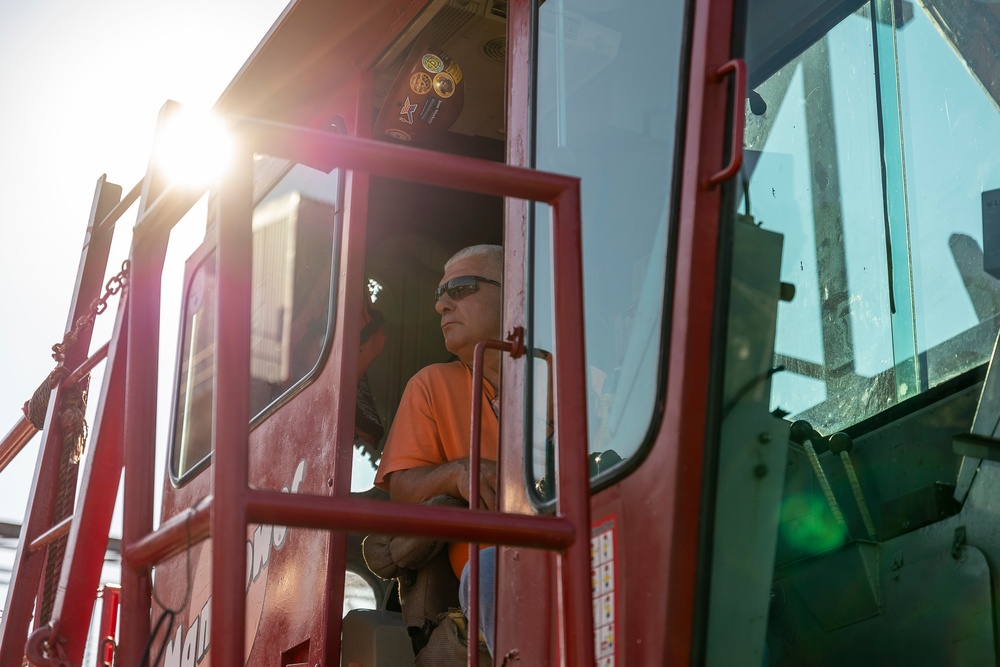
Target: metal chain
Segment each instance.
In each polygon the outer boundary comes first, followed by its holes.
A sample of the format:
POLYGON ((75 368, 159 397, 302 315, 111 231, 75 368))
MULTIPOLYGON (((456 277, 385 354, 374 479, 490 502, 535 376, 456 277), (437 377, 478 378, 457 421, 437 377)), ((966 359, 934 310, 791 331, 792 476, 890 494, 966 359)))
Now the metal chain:
POLYGON ((104 294, 92 302, 87 313, 79 317, 70 331, 66 332, 62 341, 52 346, 53 356, 58 365, 62 365, 65 359, 65 353, 77 340, 81 331, 86 327, 92 325, 97 316, 103 313, 107 308, 109 299, 127 287, 130 273, 130 261, 127 259, 123 261, 121 270, 106 281, 104 294))

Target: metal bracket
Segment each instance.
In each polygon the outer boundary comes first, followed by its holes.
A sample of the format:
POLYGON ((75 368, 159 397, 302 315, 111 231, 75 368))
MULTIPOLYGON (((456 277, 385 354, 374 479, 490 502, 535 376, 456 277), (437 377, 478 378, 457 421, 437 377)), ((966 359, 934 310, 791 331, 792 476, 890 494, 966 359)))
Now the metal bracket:
POLYGON ((951 557, 957 560, 961 557, 963 550, 967 543, 966 538, 966 529, 964 526, 960 526, 955 529, 951 551, 951 557))

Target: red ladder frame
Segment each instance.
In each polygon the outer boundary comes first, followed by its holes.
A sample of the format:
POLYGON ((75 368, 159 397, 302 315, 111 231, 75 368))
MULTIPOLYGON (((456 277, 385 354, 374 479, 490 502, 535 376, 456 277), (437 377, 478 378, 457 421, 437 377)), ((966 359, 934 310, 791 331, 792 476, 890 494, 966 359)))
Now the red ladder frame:
MULTIPOLYGON (((58 419, 65 391, 74 385, 107 355, 109 348, 106 344, 88 358, 87 353, 92 337, 92 327, 85 327, 80 333, 76 343, 65 352, 64 366, 74 370, 52 391, 43 429, 43 434, 25 518, 11 576, 4 616, 0 625, 0 666, 20 667, 32 614, 45 586, 43 569, 50 545, 69 534, 74 514, 56 524, 52 518, 57 485, 70 482, 75 489, 76 480, 59 480, 63 433, 58 419)), ((100 296, 115 223, 137 198, 137 187, 121 199, 122 188, 107 181, 103 175, 97 183, 83 246, 74 293, 71 301, 67 331, 71 330, 78 319, 88 313, 92 303, 100 296)), ((0 444, 0 471, 26 446, 37 430, 26 418, 22 418, 0 444)), ((59 600, 66 588, 67 563, 74 562, 75 536, 71 535, 67 542, 53 616, 60 606, 59 600)), ((97 558, 97 570, 90 590, 91 606, 96 595, 100 568, 107 545, 106 541, 101 545, 92 544, 85 550, 92 560, 97 558)), ((83 498, 89 480, 96 446, 87 451, 83 498)), ((92 441, 96 442, 101 428, 97 423, 92 441)), ((106 527, 103 532, 93 533, 108 536, 106 527)))
MULTIPOLYGON (((160 276, 168 231, 201 195, 171 187, 155 198, 153 170, 144 182, 144 203, 135 232, 127 307, 119 311, 93 444, 88 454, 87 468, 117 480, 125 464, 125 505, 122 582, 122 629, 117 661, 121 664, 139 664, 150 631, 151 585, 149 568, 212 534, 213 539, 212 576, 213 618, 245 617, 244 573, 230 563, 244 561, 247 524, 257 523, 330 530, 374 532, 552 549, 560 552, 560 601, 565 665, 593 665, 593 623, 590 593, 590 508, 586 413, 579 179, 475 159, 246 118, 232 119, 245 151, 218 192, 217 289, 213 456, 227 465, 212 465, 213 495, 187 513, 167 521, 153 532, 152 501, 160 276), (337 167, 390 178, 545 203, 552 207, 555 291, 560 295, 560 315, 555 324, 555 344, 561 355, 555 372, 556 428, 559 433, 557 514, 553 517, 514 515, 468 509, 398 505, 386 514, 384 502, 340 496, 323 497, 249 488, 248 479, 251 231, 253 151, 291 159, 327 171, 337 167)), ((33 640, 63 646, 69 661, 80 664, 97 584, 89 586, 90 573, 95 568, 92 545, 81 545, 79 535, 92 535, 110 517, 116 486, 94 484, 88 473, 81 509, 73 518, 70 537, 74 558, 63 564, 63 582, 49 626, 38 630, 33 640)), ((218 665, 244 664, 244 624, 214 622, 211 631, 212 659, 218 665)), ((0 648, 0 667, 17 667, 10 657, 21 649, 13 630, 0 648)), ((341 378, 351 377, 351 342, 340 336, 341 378)), ((360 294, 360 271, 349 269, 340 294, 360 294)), ((344 308, 337 326, 347 332, 358 331, 356 309, 344 308)), ((331 619, 330 637, 339 638, 339 619, 331 619)), ((360 267, 360 258, 347 258, 360 267)))

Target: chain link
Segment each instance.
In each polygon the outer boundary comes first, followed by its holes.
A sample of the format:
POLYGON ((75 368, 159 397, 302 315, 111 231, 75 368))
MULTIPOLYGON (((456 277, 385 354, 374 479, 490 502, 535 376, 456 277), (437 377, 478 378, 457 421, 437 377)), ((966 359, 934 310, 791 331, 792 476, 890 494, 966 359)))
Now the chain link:
POLYGON ((92 325, 96 317, 104 312, 108 306, 108 300, 119 293, 127 287, 130 273, 130 261, 127 259, 123 261, 121 270, 106 281, 104 294, 92 302, 87 313, 79 317, 70 331, 66 332, 62 341, 52 346, 54 360, 61 366, 65 359, 66 352, 77 340, 84 328, 92 325))

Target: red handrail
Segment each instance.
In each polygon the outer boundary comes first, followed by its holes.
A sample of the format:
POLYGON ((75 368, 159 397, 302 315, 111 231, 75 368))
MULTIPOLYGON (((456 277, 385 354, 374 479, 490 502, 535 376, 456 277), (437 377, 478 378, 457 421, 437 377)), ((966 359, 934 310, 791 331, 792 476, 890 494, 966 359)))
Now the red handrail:
MULTIPOLYGON (((514 341, 483 340, 476 344, 474 352, 470 438, 470 469, 469 510, 478 510, 480 486, 482 411, 482 405, 484 374, 484 357, 486 348, 509 352, 513 358, 517 358, 523 351, 522 330, 519 326, 514 341)), ((470 542, 469 547, 469 604, 468 629, 468 663, 470 667, 478 667, 479 663, 478 637, 479 629, 479 581, 480 555, 478 542, 470 542)))
MULTIPOLYGON (((498 544, 513 544, 558 550, 562 561, 560 589, 566 665, 593 665, 593 621, 589 593, 589 476, 586 454, 587 439, 584 370, 583 313, 579 181, 575 178, 475 159, 240 117, 233 124, 245 139, 247 154, 220 194, 217 253, 219 298, 216 336, 227 344, 217 345, 215 382, 226 381, 225 391, 216 386, 213 410, 215 460, 227 463, 213 466, 213 497, 190 515, 167 522, 156 532, 152 531, 152 443, 155 428, 156 356, 160 272, 168 230, 196 198, 192 191, 169 188, 141 211, 134 239, 127 330, 121 333, 127 344, 127 381, 121 379, 125 420, 125 521, 122 614, 132 626, 122 632, 119 661, 138 662, 140 648, 149 632, 150 580, 147 566, 161 561, 196 538, 213 535, 213 614, 218 620, 245 616, 244 573, 230 564, 245 557, 245 533, 248 522, 428 536, 498 544), (397 179, 546 203, 552 207, 555 290, 560 296, 556 306, 555 342, 561 358, 555 372, 556 420, 561 437, 558 460, 557 516, 524 516, 474 510, 401 505, 386 513, 384 503, 348 497, 325 497, 248 488, 249 357, 250 216, 251 150, 288 158, 327 170, 339 167, 397 179)), ((212 624, 213 662, 226 665, 243 663, 244 624, 212 624)), ((78 602, 67 593, 61 602, 67 608, 78 602)), ((58 623, 58 605, 52 621, 58 623)))

